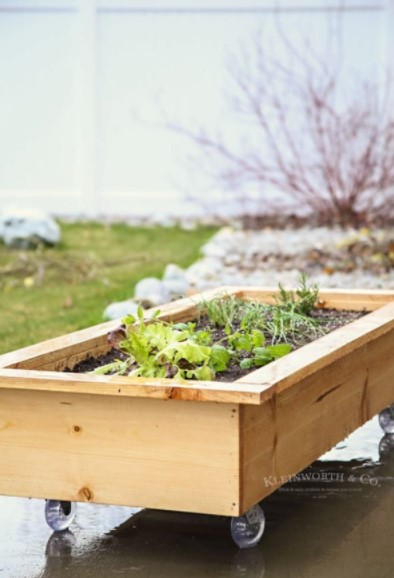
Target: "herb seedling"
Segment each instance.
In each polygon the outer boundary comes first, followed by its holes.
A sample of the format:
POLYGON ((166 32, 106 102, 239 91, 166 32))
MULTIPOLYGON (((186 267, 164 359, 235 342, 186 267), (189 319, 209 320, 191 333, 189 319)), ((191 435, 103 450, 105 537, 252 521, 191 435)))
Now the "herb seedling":
POLYGON ((229 367, 236 366, 242 369, 249 369, 265 365, 289 353, 292 348, 288 341, 289 335, 295 341, 298 335, 304 332, 317 334, 317 323, 310 315, 317 298, 318 292, 317 286, 308 287, 305 276, 301 276, 300 285, 296 291, 287 291, 279 284, 279 296, 273 306, 244 301, 233 296, 225 295, 200 304, 197 322, 179 323, 169 323, 159 319, 159 311, 150 320, 145 320, 142 308, 138 309, 138 319, 132 316, 126 317, 123 321, 124 325, 116 332, 112 332, 112 344, 126 355, 126 359, 118 360, 96 370, 96 373, 113 373, 147 377, 159 377, 183 379, 214 380, 217 373, 226 371, 229 367), (217 338, 218 331, 222 336, 217 338))

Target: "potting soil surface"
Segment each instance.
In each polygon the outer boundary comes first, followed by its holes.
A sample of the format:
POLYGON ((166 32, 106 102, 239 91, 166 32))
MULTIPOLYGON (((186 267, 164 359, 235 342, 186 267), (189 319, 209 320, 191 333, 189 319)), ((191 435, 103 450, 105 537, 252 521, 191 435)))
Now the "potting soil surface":
MULTIPOLYGON (((364 311, 348 311, 329 309, 323 309, 315 308, 311 314, 312 318, 318 321, 316 328, 305 333, 295 335, 289 334, 285 341, 292 346, 293 351, 308 343, 349 323, 358 319, 367 313, 364 311)), ((90 356, 80 362, 71 368, 68 368, 64 371, 78 373, 86 373, 91 372, 100 367, 118 360, 125 360, 129 356, 118 349, 114 348, 105 354, 96 357, 90 356)), ((240 368, 238 364, 230 364, 228 368, 224 371, 216 373, 215 381, 228 382, 232 382, 255 370, 257 368, 247 369, 240 368)), ((220 327, 215 327, 212 334, 214 342, 220 341, 225 345, 226 334, 224 329, 220 327)), ((209 323, 208 319, 202 318, 199 322, 197 327, 202 328, 207 327, 209 323)), ((268 334, 266 340, 265 345, 273 344, 268 334)), ((240 357, 248 357, 247 352, 239 352, 240 357)), ((137 365, 132 365, 130 372, 137 368, 137 365)), ((234 332, 238 329, 235 325, 234 332)))

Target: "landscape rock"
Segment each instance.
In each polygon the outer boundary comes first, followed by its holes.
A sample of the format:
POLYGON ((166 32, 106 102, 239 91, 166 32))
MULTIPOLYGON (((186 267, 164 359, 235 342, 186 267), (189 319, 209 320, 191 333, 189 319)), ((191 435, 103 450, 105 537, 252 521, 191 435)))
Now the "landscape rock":
POLYGON ((304 226, 299 228, 248 230, 226 227, 217 232, 202 249, 203 257, 190 266, 186 273, 188 280, 195 290, 199 291, 225 285, 239 285, 275 287, 280 283, 287 287, 298 286, 301 272, 306 273, 311 282, 316 282, 321 288, 373 288, 394 289, 394 232, 388 229, 360 230, 304 226))
POLYGON ((157 278, 152 277, 142 278, 136 285, 135 290, 134 299, 143 304, 144 307, 155 307, 167 303, 171 300, 171 295, 163 281, 157 278))
POLYGON ((162 281, 165 287, 170 294, 172 299, 183 297, 187 292, 189 288, 189 282, 185 270, 175 264, 171 263, 167 265, 163 275, 162 281))
POLYGON ((191 286, 199 287, 202 281, 207 282, 212 281, 213 284, 217 284, 217 281, 220 276, 223 269, 223 264, 222 260, 218 258, 206 257, 207 258, 200 259, 190 266, 186 272, 187 278, 191 286))
POLYGON ((309 283, 315 283, 321 288, 361 288, 394 289, 394 232, 388 229, 358 230, 321 227, 316 228, 307 226, 296 228, 245 230, 226 226, 216 233, 202 249, 202 257, 185 270, 174 264, 169 264, 164 271, 163 279, 145 278, 136 285, 135 299, 145 307, 153 307, 164 304, 175 298, 188 294, 189 290, 201 291, 227 285, 267 287, 277 288, 279 283, 286 287, 298 287, 301 272, 307 273, 309 283))
POLYGON ((124 300, 126 301, 114 302, 107 306, 103 314, 104 319, 111 320, 119 319, 124 317, 127 315, 137 315, 139 305, 132 300, 124 300))
POLYGON ((36 247, 41 244, 54 245, 60 242, 61 234, 60 228, 56 221, 46 214, 40 211, 32 209, 6 208, 0 214, 0 235, 7 246, 26 249, 36 247))

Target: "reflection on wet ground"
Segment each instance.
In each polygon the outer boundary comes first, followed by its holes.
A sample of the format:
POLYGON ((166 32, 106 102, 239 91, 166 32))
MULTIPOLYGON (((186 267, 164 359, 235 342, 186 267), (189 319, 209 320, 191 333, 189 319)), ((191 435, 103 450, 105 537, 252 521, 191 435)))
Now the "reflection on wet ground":
POLYGON ((52 535, 45 523, 43 513, 44 501, 0 497, 0 578, 59 578, 65 576, 72 578, 102 578, 121 576, 188 578, 206 577, 291 578, 327 577, 366 578, 394 578, 394 436, 383 436, 375 419, 307 469, 262 502, 267 521, 267 527, 261 544, 254 549, 240 551, 232 542, 227 518, 105 506, 79 504, 78 517, 69 531, 52 535))

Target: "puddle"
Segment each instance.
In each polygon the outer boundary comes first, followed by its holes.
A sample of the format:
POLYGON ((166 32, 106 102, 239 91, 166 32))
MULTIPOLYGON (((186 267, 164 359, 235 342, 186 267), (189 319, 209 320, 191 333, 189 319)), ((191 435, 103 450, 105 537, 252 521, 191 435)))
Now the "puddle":
POLYGON ((121 577, 216 578, 226 577, 269 578, 333 578, 393 578, 394 553, 394 436, 383 436, 375 418, 346 439, 295 478, 262 502, 267 522, 263 540, 256 549, 240 551, 231 541, 228 518, 84 504, 78 505, 78 515, 70 530, 53 535, 44 521, 44 501, 1 497, 0 502, 0 578, 95 578, 121 577))
POLYGON ((326 461, 343 461, 360 460, 378 462, 380 458, 379 451, 379 443, 382 437, 382 431, 379 425, 377 415, 374 418, 356 430, 347 438, 343 441, 339 443, 331 450, 322 456, 319 460, 326 461))

